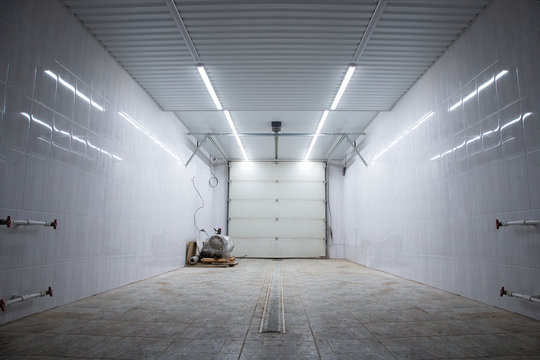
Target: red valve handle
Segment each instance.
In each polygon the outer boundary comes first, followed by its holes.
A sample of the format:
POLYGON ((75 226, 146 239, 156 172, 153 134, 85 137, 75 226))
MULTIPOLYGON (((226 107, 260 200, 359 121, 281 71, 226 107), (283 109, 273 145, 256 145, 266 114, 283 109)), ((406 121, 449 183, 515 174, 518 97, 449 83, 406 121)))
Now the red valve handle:
POLYGON ((52 221, 50 225, 51 226, 56 230, 57 228, 57 219, 54 219, 53 223, 52 221))
POLYGON ((500 222, 497 218, 496 220, 496 229, 500 229, 498 228, 503 225, 502 222, 500 222))
POLYGON ((500 297, 503 297, 501 296, 506 295, 507 292, 506 291, 504 288, 504 286, 503 286, 500 291, 500 297))
POLYGON ((0 299, 0 308, 2 312, 5 312, 6 305, 4 299, 0 299))
POLYGON ((52 289, 49 285, 47 292, 46 290, 46 295, 50 295, 52 298, 53 294, 52 289))
POLYGON ((10 216, 6 216, 8 217, 4 220, 5 219, 0 219, 0 225, 6 225, 7 228, 10 228, 12 221, 11 222, 11 218, 10 216))

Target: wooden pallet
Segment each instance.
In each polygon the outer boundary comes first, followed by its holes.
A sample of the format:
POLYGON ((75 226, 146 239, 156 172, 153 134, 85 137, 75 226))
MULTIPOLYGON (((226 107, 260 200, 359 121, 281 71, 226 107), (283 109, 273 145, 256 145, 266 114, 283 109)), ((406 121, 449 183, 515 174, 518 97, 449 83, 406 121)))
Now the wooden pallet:
POLYGON ((223 258, 219 259, 209 258, 202 258, 199 262, 194 265, 190 265, 190 266, 201 267, 228 267, 233 266, 238 264, 239 263, 235 261, 235 257, 232 257, 228 258, 223 258))

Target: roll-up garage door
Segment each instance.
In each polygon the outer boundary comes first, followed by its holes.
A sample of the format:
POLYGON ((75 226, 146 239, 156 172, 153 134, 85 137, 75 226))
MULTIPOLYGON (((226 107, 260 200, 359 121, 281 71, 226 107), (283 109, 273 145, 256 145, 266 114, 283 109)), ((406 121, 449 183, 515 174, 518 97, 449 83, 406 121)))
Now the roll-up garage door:
POLYGON ((229 235, 235 244, 234 255, 241 256, 271 258, 306 257, 319 257, 325 255, 325 163, 318 162, 231 162, 229 177, 229 235))

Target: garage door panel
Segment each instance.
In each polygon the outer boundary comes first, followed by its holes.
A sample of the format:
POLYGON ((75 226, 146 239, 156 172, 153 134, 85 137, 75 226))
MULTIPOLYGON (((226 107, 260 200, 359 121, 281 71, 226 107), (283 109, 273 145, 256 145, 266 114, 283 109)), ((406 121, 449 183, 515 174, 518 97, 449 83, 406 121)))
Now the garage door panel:
POLYGON ((241 237, 254 239, 259 238, 302 238, 306 237, 313 238, 324 238, 325 224, 324 220, 290 219, 292 220, 281 219, 275 222, 275 219, 230 219, 229 230, 231 238, 241 237))
POLYGON ((235 243, 235 254, 241 256, 278 258, 283 257, 316 257, 325 255, 325 237, 326 233, 325 210, 325 164, 320 162, 269 162, 231 162, 230 166, 229 179, 229 235, 235 243))
POLYGON ((246 238, 237 238, 235 241, 235 247, 233 253, 234 256, 242 256, 259 253, 257 257, 276 258, 299 257, 299 253, 303 257, 318 257, 325 253, 325 245, 323 240, 315 238, 299 239, 280 239, 276 240, 272 238, 262 239, 258 239, 255 243, 252 239, 246 238))
POLYGON ((234 171, 230 172, 230 181, 242 180, 240 181, 276 181, 325 181, 325 169, 319 163, 309 162, 277 162, 234 162, 234 171))
POLYGON ((234 181, 230 187, 229 198, 232 199, 268 199, 313 200, 325 200, 325 183, 322 181, 304 182, 294 181, 284 181, 277 183, 274 181, 269 181, 265 184, 261 184, 260 182, 234 181), (261 191, 262 187, 266 190, 261 191))
POLYGON ((321 200, 315 200, 311 201, 307 200, 302 201, 294 200, 281 200, 277 202, 274 200, 231 200, 229 205, 230 213, 237 214, 244 214, 245 218, 254 219, 270 219, 275 220, 275 218, 304 219, 325 219, 325 203, 321 200))

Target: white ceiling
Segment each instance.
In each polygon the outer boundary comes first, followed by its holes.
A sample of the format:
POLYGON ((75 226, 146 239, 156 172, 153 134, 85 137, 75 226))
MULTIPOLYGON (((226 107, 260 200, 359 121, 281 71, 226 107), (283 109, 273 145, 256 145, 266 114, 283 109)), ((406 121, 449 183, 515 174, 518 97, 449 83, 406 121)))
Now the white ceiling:
MULTIPOLYGON (((229 110, 239 133, 271 133, 270 121, 283 121, 282 132, 314 133, 323 111, 328 109, 350 64, 377 5, 376 0, 233 0, 190 0, 175 3, 202 63, 205 67, 224 109, 229 110)), ((164 110, 173 111, 191 132, 230 133, 230 128, 222 112, 217 111, 196 69, 196 64, 164 0, 63 0, 66 5, 155 100, 164 110)), ((389 110, 397 101, 471 22, 490 0, 389 0, 357 63, 357 68, 337 109, 331 112, 322 131, 361 133, 379 111, 389 110)), ((274 159, 274 139, 270 137, 243 136, 242 141, 250 159, 274 159)), ((304 159, 312 137, 284 137, 279 138, 279 159, 304 159)), ((340 136, 320 136, 310 158, 325 160, 340 136)), ((241 159, 242 155, 233 136, 214 136, 216 141, 228 159, 241 159)), ((332 157, 342 159, 351 148, 345 140, 332 157)), ((214 156, 220 157, 208 141, 205 146, 214 156)))

